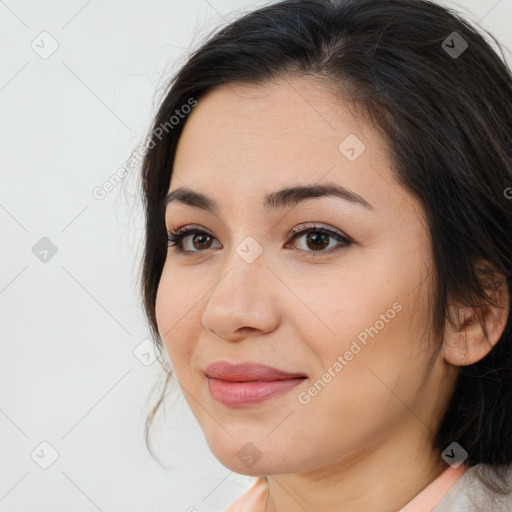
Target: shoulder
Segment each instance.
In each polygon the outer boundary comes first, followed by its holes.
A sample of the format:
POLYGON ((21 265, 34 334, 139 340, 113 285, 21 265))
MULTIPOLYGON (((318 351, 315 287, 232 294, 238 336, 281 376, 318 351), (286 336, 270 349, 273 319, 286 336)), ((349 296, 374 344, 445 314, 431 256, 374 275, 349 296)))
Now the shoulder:
POLYGON ((459 478, 432 512, 507 512, 512 511, 512 465, 502 467, 498 472, 491 466, 484 464, 479 464, 469 468, 463 476, 459 478), (499 492, 491 489, 485 482, 503 489, 499 492))
POLYGON ((223 512, 264 512, 268 489, 266 480, 262 477, 258 477, 253 486, 223 512))

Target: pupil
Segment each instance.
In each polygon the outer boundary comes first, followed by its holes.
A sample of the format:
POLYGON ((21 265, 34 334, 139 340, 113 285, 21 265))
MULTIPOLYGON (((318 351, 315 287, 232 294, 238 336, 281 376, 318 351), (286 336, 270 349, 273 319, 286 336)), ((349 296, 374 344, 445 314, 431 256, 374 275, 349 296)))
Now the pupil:
MULTIPOLYGON (((202 237, 203 239, 204 240, 200 241, 199 240, 199 245, 200 245, 204 244, 205 240, 204 239, 207 238, 208 238, 208 236, 203 234, 196 234, 194 237, 194 243, 199 239, 202 237)), ((198 248, 197 245, 196 248, 198 248)))
POLYGON ((326 247, 328 245, 327 236, 326 234, 322 233, 309 233, 307 236, 307 240, 308 242, 312 241, 314 245, 315 244, 320 244, 320 248, 326 247), (322 239, 323 236, 323 243, 317 239, 319 238, 322 239))

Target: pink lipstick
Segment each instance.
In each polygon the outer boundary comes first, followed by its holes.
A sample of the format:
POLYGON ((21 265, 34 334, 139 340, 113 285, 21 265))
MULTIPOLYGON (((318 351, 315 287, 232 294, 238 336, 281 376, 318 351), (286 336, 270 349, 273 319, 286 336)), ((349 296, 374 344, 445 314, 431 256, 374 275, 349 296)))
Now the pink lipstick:
POLYGON ((214 399, 229 407, 237 407, 260 403, 271 398, 282 394, 302 383, 308 377, 302 373, 290 373, 265 365, 254 363, 233 364, 223 361, 219 361, 209 365, 205 372, 208 379, 209 389, 214 399))

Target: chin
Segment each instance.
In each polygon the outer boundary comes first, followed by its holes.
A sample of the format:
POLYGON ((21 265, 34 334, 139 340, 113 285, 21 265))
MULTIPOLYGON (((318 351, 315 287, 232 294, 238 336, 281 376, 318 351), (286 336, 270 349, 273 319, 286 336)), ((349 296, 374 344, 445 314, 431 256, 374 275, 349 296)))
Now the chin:
POLYGON ((250 442, 249 436, 235 436, 231 437, 227 434, 224 431, 220 438, 210 439, 207 435, 206 440, 209 447, 214 456, 219 460, 219 462, 232 471, 241 474, 249 476, 263 476, 272 473, 277 473, 288 472, 289 468, 284 467, 283 459, 285 459, 284 455, 276 451, 275 447, 269 447, 269 442, 259 441, 250 442), (265 454, 271 454, 270 457, 265 454))

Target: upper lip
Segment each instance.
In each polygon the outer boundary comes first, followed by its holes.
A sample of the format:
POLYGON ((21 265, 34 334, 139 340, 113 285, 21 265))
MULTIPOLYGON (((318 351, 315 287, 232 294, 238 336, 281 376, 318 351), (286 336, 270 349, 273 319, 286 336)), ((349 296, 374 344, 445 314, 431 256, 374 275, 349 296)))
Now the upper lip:
POLYGON ((205 372, 208 377, 216 379, 234 382, 255 381, 269 381, 282 380, 305 377, 307 376, 303 373, 291 372, 286 372, 270 366, 250 362, 244 363, 234 364, 224 361, 219 361, 211 364, 206 368, 205 372))

